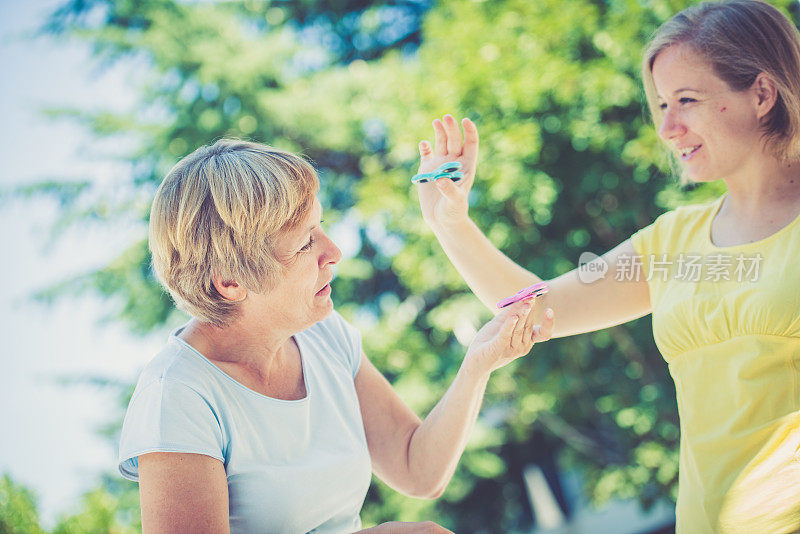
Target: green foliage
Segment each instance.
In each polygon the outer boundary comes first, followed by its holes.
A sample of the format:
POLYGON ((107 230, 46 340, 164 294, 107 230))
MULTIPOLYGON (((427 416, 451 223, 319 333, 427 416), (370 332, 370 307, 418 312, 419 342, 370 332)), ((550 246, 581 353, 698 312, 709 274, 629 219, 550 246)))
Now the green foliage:
POLYGON ((43 534, 47 532, 54 534, 133 534, 141 531, 141 520, 137 485, 128 481, 119 479, 115 474, 113 478, 106 477, 97 488, 84 494, 79 503, 77 512, 63 515, 52 530, 47 531, 41 526, 38 514, 36 498, 30 490, 12 480, 8 474, 4 474, 0 480, 0 534, 43 534))
POLYGON ((131 502, 132 493, 117 495, 113 494, 106 487, 100 487, 83 495, 80 505, 80 511, 73 515, 63 518, 52 531, 53 534, 89 534, 100 533, 123 534, 133 534, 141 531, 140 519, 138 524, 123 526, 122 511, 126 509, 138 508, 138 490, 135 499, 131 502))
POLYGON ((0 480, 0 534, 36 534, 45 532, 39 527, 39 522, 36 499, 33 493, 20 484, 14 482, 8 474, 4 474, 0 480))
MULTIPOLYGON (((333 292, 338 310, 360 327, 368 353, 414 410, 426 413, 441 396, 458 367, 469 333, 489 317, 445 258, 422 221, 409 180, 415 166, 417 140, 431 137, 430 120, 446 112, 475 119, 482 137, 478 177, 471 198, 471 217, 511 258, 547 279, 571 270, 584 249, 602 254, 653 220, 663 209, 720 192, 715 186, 686 193, 665 177, 668 167, 646 112, 638 72, 642 45, 659 24, 690 3, 683 0, 561 0, 443 1, 430 7, 423 2, 264 2, 189 3, 170 0, 70 0, 50 19, 47 30, 92 44, 102 62, 134 57, 141 71, 141 106, 131 116, 63 110, 59 113, 82 121, 99 137, 134 138, 137 148, 128 155, 133 179, 119 184, 133 199, 114 215, 140 222, 143 237, 110 265, 83 278, 83 285, 118 303, 116 317, 143 333, 177 317, 149 270, 144 228, 149 197, 174 161, 221 136, 250 138, 304 153, 317 164, 323 183, 321 197, 329 225, 356 236, 360 252, 340 265, 333 292), (386 19, 404 12, 395 34, 386 19)), ((403 498, 376 480, 362 513, 366 525, 388 520, 434 519, 457 531, 518 532, 531 527, 521 473, 527 463, 559 460, 564 468, 583 472, 588 495, 598 503, 614 497, 639 498, 644 506, 676 496, 678 432, 674 389, 652 338, 649 320, 536 346, 530 357, 496 373, 491 382, 484 414, 450 487, 438 503, 403 498)), ((103 489, 86 496, 82 513, 62 523, 64 531, 112 527, 115 507, 127 512, 122 524, 135 527, 136 493, 108 478, 103 489)), ((84 205, 87 187, 79 185, 52 189, 68 207, 84 205)))

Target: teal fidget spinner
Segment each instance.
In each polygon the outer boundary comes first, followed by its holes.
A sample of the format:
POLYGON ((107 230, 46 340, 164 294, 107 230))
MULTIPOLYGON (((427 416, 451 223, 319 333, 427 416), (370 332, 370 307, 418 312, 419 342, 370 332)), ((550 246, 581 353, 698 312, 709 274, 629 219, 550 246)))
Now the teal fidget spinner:
POLYGON ((460 171, 462 164, 457 161, 452 161, 443 164, 433 171, 428 173, 420 173, 413 176, 411 181, 416 184, 425 183, 437 180, 441 178, 449 178, 456 183, 464 177, 464 173, 460 171))

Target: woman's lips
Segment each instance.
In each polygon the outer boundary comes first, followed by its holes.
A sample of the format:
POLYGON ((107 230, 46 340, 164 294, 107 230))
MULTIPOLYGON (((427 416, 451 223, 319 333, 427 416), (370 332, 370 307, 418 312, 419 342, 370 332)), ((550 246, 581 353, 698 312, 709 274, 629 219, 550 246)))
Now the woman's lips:
POLYGON ((682 152, 681 157, 681 158, 684 162, 688 161, 693 158, 693 157, 699 150, 702 146, 703 145, 697 145, 697 146, 693 148, 690 152, 683 154, 682 152))
POLYGON ((330 294, 331 290, 330 282, 321 289, 316 293, 316 296, 324 296, 330 294))

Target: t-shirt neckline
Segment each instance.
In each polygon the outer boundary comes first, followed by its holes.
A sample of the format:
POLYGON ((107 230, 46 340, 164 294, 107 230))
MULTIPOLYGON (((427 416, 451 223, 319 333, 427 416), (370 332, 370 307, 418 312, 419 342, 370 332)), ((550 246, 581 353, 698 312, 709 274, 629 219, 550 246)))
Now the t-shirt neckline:
POLYGON ((312 387, 308 379, 306 352, 300 340, 301 336, 296 334, 292 336, 296 343, 300 354, 301 366, 306 393, 305 397, 298 399, 280 399, 268 396, 258 392, 248 387, 237 380, 220 368, 186 341, 177 335, 187 326, 184 325, 172 331, 170 335, 170 340, 173 340, 206 365, 210 367, 216 373, 222 375, 224 379, 234 384, 234 386, 247 392, 259 398, 268 400, 272 402, 291 404, 302 404, 307 402, 312 393, 312 387))
POLYGON ((738 249, 762 246, 778 238, 783 234, 791 230, 800 220, 800 212, 794 219, 784 226, 768 236, 753 242, 727 246, 722 246, 716 245, 713 241, 711 233, 713 222, 721 209, 722 205, 729 194, 725 193, 717 200, 717 204, 712 212, 707 222, 705 233, 707 243, 713 250, 734 250, 738 249))

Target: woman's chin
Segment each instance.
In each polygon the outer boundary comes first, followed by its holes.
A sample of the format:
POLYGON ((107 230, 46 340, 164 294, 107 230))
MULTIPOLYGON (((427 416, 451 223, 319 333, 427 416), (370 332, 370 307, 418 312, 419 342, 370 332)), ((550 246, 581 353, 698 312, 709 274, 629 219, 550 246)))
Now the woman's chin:
POLYGON ((684 169, 682 177, 684 183, 694 185, 713 182, 722 179, 718 175, 691 169, 684 169))
POLYGON ((315 323, 323 320, 327 318, 334 310, 334 306, 331 298, 329 297, 325 299, 324 303, 318 303, 315 312, 315 323))

